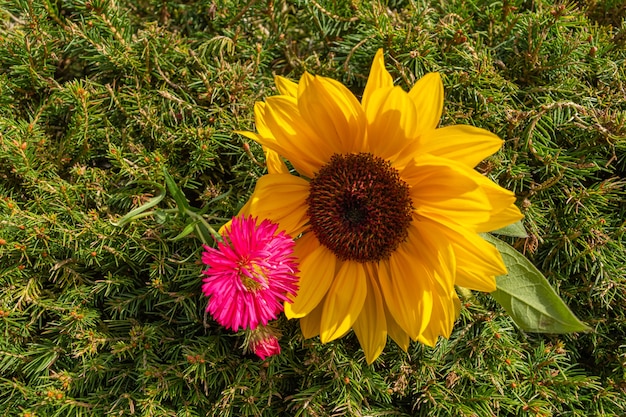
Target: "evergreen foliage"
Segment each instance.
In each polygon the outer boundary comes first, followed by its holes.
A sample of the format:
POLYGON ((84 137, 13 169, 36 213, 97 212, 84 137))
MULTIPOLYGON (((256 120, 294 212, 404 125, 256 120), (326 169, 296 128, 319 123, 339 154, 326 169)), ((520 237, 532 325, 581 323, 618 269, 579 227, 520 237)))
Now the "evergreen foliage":
POLYGON ((182 2, 147 0, 0 0, 0 416, 324 416, 328 415, 481 416, 626 416, 626 8, 620 0, 554 2, 547 0, 397 0, 381 1, 283 0, 191 0, 182 2), (232 132, 253 129, 253 103, 275 93, 273 74, 297 78, 306 71, 339 79, 360 95, 376 49, 385 48, 387 67, 405 89, 427 71, 441 71, 446 91, 443 125, 463 123, 487 128, 506 140, 505 148, 478 168, 518 194, 529 238, 508 240, 536 264, 571 308, 595 332, 560 336, 522 333, 487 294, 467 299, 452 337, 431 348, 412 343, 407 355, 391 343, 373 366, 368 366, 353 334, 324 346, 317 339, 303 340, 297 323, 280 318, 282 354, 263 361, 239 349, 244 336, 229 333, 205 316, 206 299, 201 296, 200 241, 195 233, 181 237, 186 224, 165 184, 164 167, 172 176, 193 208, 207 208, 206 220, 216 228, 239 210, 262 171, 263 150, 232 132), (116 226, 124 214, 158 197, 158 213, 116 226))

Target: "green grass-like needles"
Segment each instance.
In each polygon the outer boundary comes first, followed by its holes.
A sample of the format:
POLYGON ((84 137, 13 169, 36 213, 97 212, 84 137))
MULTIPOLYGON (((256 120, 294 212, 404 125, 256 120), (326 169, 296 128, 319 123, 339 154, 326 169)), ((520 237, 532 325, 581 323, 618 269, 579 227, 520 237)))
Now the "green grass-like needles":
POLYGON ((258 0, 138 1, 0 0, 0 417, 113 416, 626 416, 626 187, 626 10, 621 1, 473 0, 407 1, 258 0), (526 333, 517 328, 490 296, 478 293, 466 300, 452 337, 430 348, 413 343, 406 354, 390 342, 379 360, 368 366, 354 334, 323 346, 318 339, 303 340, 297 322, 280 319, 282 354, 264 362, 240 349, 243 338, 221 328, 204 315, 206 300, 201 294, 200 242, 195 232, 180 238, 186 224, 169 192, 158 203, 159 212, 116 226, 123 216, 160 195, 167 170, 193 209, 202 210, 213 228, 237 212, 264 171, 262 149, 232 131, 253 129, 253 104, 275 93, 274 74, 297 79, 305 71, 334 78, 361 94, 376 49, 384 48, 388 70, 405 90, 429 70, 441 72, 446 92, 443 125, 463 123, 486 128, 506 140, 503 149, 477 167, 517 195, 529 238, 508 238, 508 242, 529 258, 577 316, 594 330, 589 333, 558 335, 526 333))

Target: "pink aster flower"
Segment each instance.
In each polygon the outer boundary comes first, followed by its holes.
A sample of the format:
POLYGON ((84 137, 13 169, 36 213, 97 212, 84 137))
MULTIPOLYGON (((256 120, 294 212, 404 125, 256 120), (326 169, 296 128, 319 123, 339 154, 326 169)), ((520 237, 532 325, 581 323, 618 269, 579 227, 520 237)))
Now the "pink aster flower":
POLYGON ((226 228, 223 234, 223 242, 218 243, 217 250, 204 245, 205 251, 202 255, 202 262, 210 267, 203 272, 206 276, 203 280, 202 292, 209 298, 207 310, 219 324, 236 332, 241 328, 246 329, 254 329, 260 324, 265 325, 283 311, 283 303, 292 301, 298 289, 298 270, 295 256, 293 254, 294 240, 283 232, 277 233, 278 225, 268 220, 264 220, 257 226, 257 218, 248 218, 234 217, 230 226, 226 228))
POLYGON ((267 357, 280 354, 281 349, 276 336, 269 327, 258 327, 254 334, 250 337, 249 347, 250 351, 254 352, 260 359, 265 360, 267 357))

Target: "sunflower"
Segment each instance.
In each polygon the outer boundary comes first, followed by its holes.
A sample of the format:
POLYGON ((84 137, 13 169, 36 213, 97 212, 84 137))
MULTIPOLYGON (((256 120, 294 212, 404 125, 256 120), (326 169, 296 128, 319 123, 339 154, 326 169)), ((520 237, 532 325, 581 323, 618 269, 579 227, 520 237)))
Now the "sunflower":
POLYGON ((326 343, 354 331, 370 364, 384 349, 388 336, 406 351, 411 340, 434 346, 439 336, 448 337, 461 309, 454 285, 491 293, 496 288, 495 276, 507 273, 499 251, 480 237, 479 233, 494 230, 519 220, 522 216, 514 204, 516 196, 474 170, 476 164, 502 147, 502 140, 486 130, 466 125, 456 125, 437 128, 443 110, 443 86, 438 73, 429 73, 419 80, 408 93, 396 85, 384 66, 383 52, 378 50, 360 102, 344 85, 332 79, 305 73, 297 84, 281 76, 274 79, 280 93, 254 105, 257 132, 238 132, 262 145, 268 156, 268 174, 258 179, 254 192, 240 213, 274 221, 288 234, 296 238, 295 254, 299 262, 299 290, 292 303, 285 303, 285 316, 299 319, 304 337, 320 336, 321 342, 326 343), (288 160, 294 169, 290 172, 279 156, 288 160))

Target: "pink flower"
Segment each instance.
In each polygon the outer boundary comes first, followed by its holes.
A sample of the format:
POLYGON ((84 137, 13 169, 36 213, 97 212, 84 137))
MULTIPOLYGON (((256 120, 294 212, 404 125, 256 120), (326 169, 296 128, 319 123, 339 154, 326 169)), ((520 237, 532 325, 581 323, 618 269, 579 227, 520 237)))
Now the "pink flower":
POLYGON ((203 272, 206 276, 203 280, 202 290, 205 295, 210 297, 207 310, 219 324, 236 332, 241 328, 246 329, 254 329, 260 324, 267 325, 268 321, 276 318, 279 313, 283 311, 283 302, 292 302, 290 296, 295 296, 298 289, 298 270, 295 256, 293 254, 294 240, 283 232, 277 233, 277 224, 264 220, 257 226, 257 219, 250 217, 244 218, 234 217, 231 224, 223 233, 223 242, 218 243, 217 250, 204 245, 205 251, 202 255, 202 262, 210 267, 203 272))
POLYGON ((263 360, 270 356, 276 355, 280 354, 281 349, 276 336, 272 334, 266 333, 263 338, 252 340, 250 345, 250 349, 259 357, 263 360))

